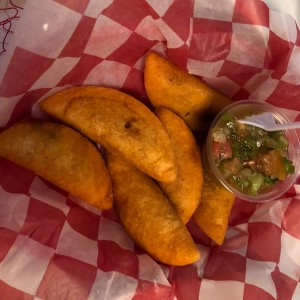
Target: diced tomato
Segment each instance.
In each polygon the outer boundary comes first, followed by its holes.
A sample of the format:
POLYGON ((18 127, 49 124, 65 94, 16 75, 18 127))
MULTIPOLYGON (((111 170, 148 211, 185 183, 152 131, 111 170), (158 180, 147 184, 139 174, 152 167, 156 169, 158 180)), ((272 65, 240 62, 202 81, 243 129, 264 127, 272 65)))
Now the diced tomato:
POLYGON ((243 165, 239 159, 235 157, 235 158, 228 160, 224 161, 221 168, 222 174, 223 174, 225 178, 229 178, 232 175, 236 175, 239 171, 243 169, 243 165))
POLYGON ((286 176, 287 176, 286 171, 285 164, 284 164, 282 151, 278 149, 274 149, 276 150, 272 150, 265 154, 259 156, 258 162, 262 167, 262 172, 267 175, 276 178, 280 180, 285 180, 286 176))
POLYGON ((230 144, 228 140, 227 139, 224 143, 216 142, 213 139, 212 144, 212 155, 213 159, 222 159, 231 158, 232 156, 232 149, 230 144))

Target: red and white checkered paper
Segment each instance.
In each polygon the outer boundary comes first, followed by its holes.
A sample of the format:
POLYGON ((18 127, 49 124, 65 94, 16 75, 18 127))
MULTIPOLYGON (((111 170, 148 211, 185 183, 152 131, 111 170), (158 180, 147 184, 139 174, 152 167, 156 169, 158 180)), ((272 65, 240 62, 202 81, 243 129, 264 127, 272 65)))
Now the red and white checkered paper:
MULTIPOLYGON (((290 119, 300 121, 300 31, 291 15, 269 10, 265 3, 257 0, 194 0, 80 0, 28 0, 5 55, 0 57, 0 122, 1 130, 28 116, 44 117, 37 105, 38 101, 50 93, 74 85, 94 84, 118 88, 149 105, 143 84, 144 55, 151 49, 163 54, 176 63, 234 100, 252 98, 269 102, 283 109, 290 119)), ((230 218, 228 231, 223 246, 216 246, 201 231, 192 220, 187 226, 201 251, 201 259, 194 264, 182 267, 171 267, 156 262, 133 243, 120 224, 113 210, 103 212, 87 206, 34 174, 0 158, 0 299, 90 299, 160 299, 242 300, 262 299, 295 300, 300 299, 300 180, 281 199, 258 205, 236 199, 230 218)))

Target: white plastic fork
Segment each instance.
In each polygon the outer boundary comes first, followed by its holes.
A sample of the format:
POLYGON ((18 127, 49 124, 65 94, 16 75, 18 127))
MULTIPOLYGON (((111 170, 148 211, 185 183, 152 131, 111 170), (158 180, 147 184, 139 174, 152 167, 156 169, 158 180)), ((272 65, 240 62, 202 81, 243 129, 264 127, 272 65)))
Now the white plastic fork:
POLYGON ((243 119, 239 119, 238 122, 244 124, 252 125, 263 129, 267 131, 273 131, 284 130, 300 128, 300 122, 279 123, 276 123, 272 113, 268 112, 263 112, 265 113, 260 113, 262 114, 248 116, 243 119))

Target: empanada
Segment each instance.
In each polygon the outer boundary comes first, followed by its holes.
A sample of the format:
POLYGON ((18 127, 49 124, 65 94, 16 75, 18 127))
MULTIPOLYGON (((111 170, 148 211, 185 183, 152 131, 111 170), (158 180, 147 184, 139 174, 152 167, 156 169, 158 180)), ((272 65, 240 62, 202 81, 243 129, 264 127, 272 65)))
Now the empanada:
POLYGON ((174 156, 169 138, 164 128, 157 118, 144 104, 132 97, 117 90, 108 88, 92 86, 84 86, 67 89, 52 95, 42 101, 41 106, 44 111, 56 118, 77 129, 94 141, 101 144, 110 151, 117 152, 135 166, 155 179, 165 182, 173 181, 176 177, 176 172, 174 164, 174 156))
POLYGON ((149 176, 132 166, 122 158, 110 153, 107 157, 109 171, 112 179, 114 198, 114 206, 121 221, 127 232, 136 243, 158 261, 171 265, 184 265, 193 263, 199 259, 200 255, 199 251, 190 234, 161 190, 149 176))
POLYGON ((113 198, 111 180, 105 163, 101 155, 94 145, 86 138, 83 135, 72 129, 63 125, 50 122, 35 120, 31 120, 20 123, 14 125, 8 129, 0 133, 0 156, 5 158, 31 171, 44 178, 73 195, 79 197, 89 204, 101 209, 108 209, 112 207, 113 198))
POLYGON ((175 209, 182 221, 186 224, 192 216, 199 204, 202 188, 203 178, 203 174, 200 150, 194 137, 191 131, 182 119, 174 113, 166 108, 159 107, 155 109, 155 113, 164 126, 170 138, 175 157, 175 164, 177 168, 177 177, 175 181, 169 183, 159 182, 159 184, 165 194, 175 209))
POLYGON ((234 203, 235 198, 234 194, 228 191, 222 184, 218 182, 206 171, 204 171, 204 177, 202 193, 200 206, 196 211, 193 216, 196 222, 203 232, 215 242, 219 245, 223 244, 224 239, 228 226, 228 221, 231 210, 234 203))
POLYGON ((196 77, 186 72, 168 60, 154 52, 149 52, 146 57, 144 75, 144 81, 146 92, 153 106, 156 107, 161 106, 167 108, 181 116, 188 125, 194 131, 207 131, 212 120, 215 115, 220 112, 223 108, 231 103, 230 99, 210 87, 196 77))

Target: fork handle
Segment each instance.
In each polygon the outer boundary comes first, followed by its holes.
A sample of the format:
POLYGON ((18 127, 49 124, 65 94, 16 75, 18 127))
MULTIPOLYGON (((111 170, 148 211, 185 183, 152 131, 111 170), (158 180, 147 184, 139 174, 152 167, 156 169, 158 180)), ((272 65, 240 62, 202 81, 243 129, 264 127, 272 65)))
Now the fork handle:
MULTIPOLYGON (((292 122, 290 123, 276 124, 272 130, 272 131, 281 130, 295 129, 300 128, 300 122, 292 122)), ((271 131, 271 128, 267 129, 270 131, 271 131)))
POLYGON ((249 120, 239 120, 239 122, 245 124, 255 126, 263 129, 267 131, 275 131, 293 129, 300 128, 300 122, 295 122, 279 124, 265 125, 256 123, 249 120))

